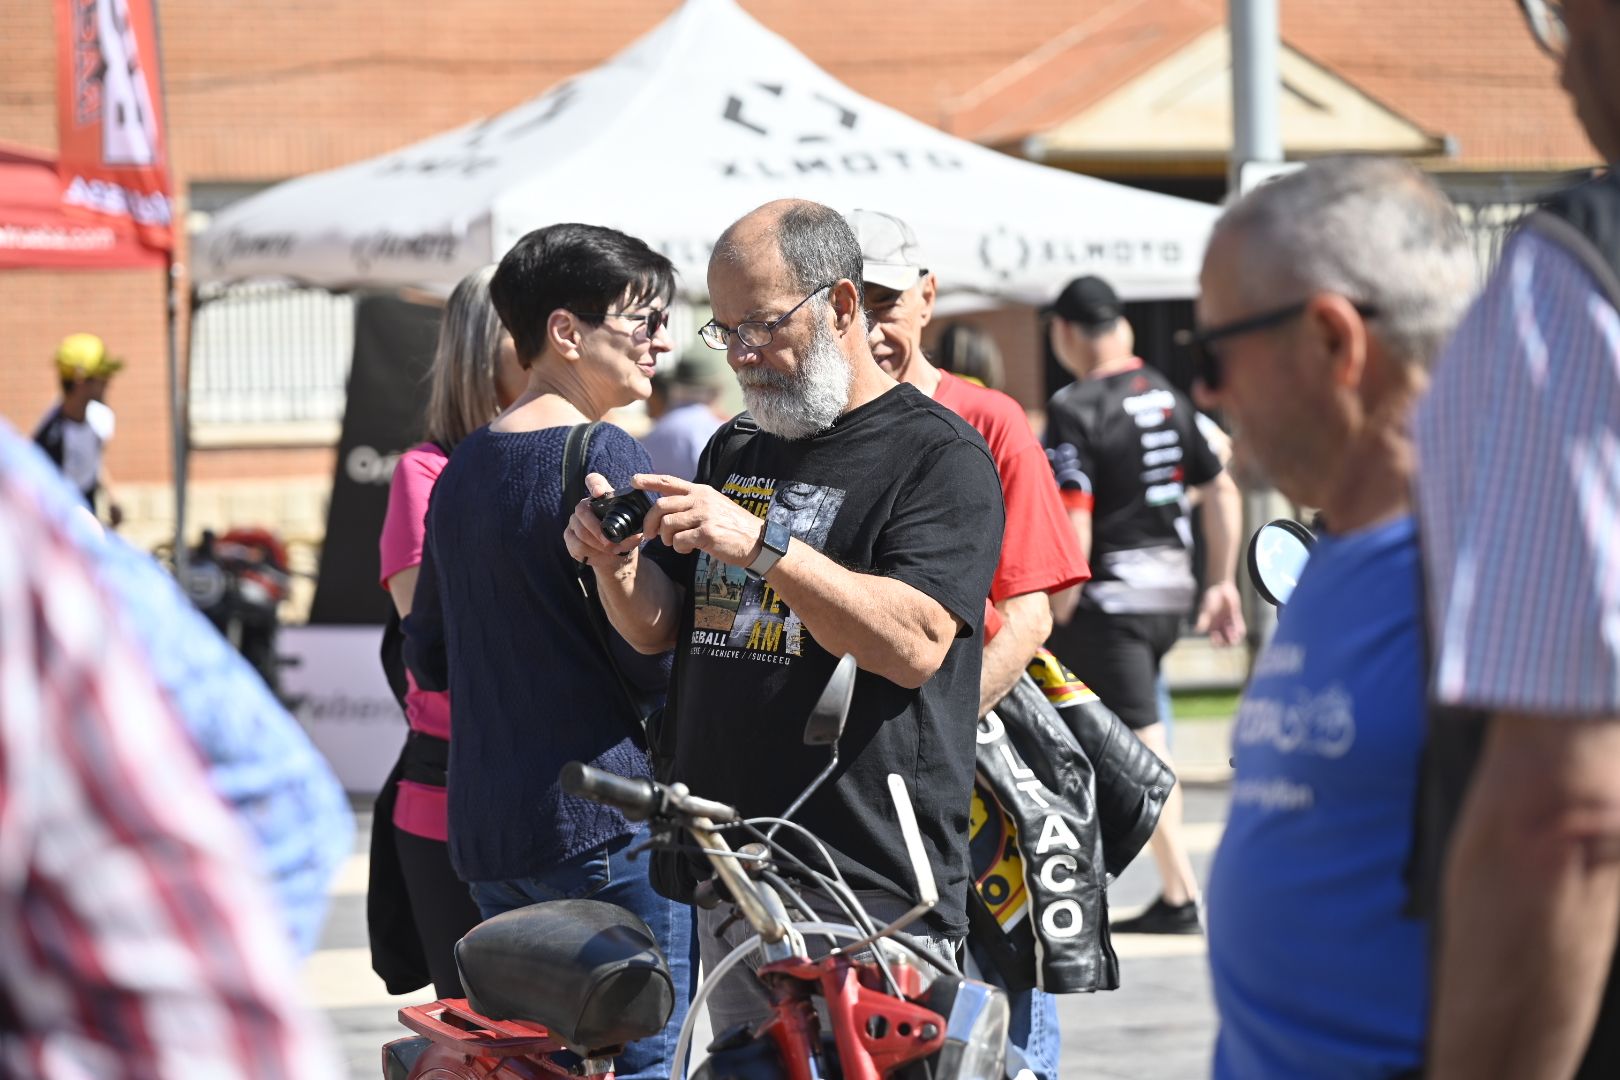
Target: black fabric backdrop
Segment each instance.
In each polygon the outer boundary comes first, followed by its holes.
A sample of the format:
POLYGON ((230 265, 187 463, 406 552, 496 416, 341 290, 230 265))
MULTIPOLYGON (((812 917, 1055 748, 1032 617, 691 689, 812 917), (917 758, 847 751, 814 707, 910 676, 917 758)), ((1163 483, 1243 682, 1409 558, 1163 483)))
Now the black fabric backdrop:
POLYGON ((389 295, 363 296, 356 305, 353 358, 318 578, 309 624, 384 624, 392 607, 386 592, 379 587, 378 539, 386 511, 392 465, 398 454, 421 441, 428 389, 426 380, 435 346, 442 309, 435 306, 412 303, 389 295))

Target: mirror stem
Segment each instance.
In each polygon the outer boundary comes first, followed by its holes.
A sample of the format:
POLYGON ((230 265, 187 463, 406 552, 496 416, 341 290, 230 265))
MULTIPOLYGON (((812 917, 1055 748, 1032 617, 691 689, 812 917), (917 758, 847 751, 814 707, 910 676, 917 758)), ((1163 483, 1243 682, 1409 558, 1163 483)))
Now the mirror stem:
MULTIPOLYGON (((790 820, 808 799, 835 770, 839 762, 838 746, 833 744, 829 763, 825 768, 780 816, 784 820, 790 820)), ((779 822, 770 826, 765 835, 768 840, 772 839, 781 826, 779 822)))

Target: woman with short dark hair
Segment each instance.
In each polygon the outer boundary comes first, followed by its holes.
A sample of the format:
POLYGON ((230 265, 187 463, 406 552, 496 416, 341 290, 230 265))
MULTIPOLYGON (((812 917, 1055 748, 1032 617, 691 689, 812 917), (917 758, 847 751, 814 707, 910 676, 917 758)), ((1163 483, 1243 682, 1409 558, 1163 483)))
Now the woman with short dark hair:
POLYGON ((489 285, 493 302, 512 338, 528 383, 510 407, 462 441, 436 484, 428 523, 424 570, 412 615, 406 622, 407 656, 422 684, 448 688, 455 703, 449 765, 449 834, 452 862, 486 918, 540 901, 587 896, 618 904, 642 918, 659 942, 674 980, 676 1004, 664 1033, 631 1044, 617 1062, 620 1078, 665 1077, 690 993, 692 910, 655 894, 647 879, 647 860, 629 857, 648 830, 613 808, 566 795, 558 779, 563 764, 577 760, 626 777, 651 776, 647 750, 631 733, 640 726, 629 699, 663 695, 670 656, 642 657, 609 629, 606 643, 594 632, 563 532, 575 508, 566 489, 592 471, 620 488, 651 467, 646 451, 629 434, 608 423, 597 427, 575 477, 565 475, 565 449, 571 430, 648 396, 658 357, 671 349, 666 313, 675 288, 673 266, 641 241, 607 228, 565 223, 530 232, 503 258, 489 285))

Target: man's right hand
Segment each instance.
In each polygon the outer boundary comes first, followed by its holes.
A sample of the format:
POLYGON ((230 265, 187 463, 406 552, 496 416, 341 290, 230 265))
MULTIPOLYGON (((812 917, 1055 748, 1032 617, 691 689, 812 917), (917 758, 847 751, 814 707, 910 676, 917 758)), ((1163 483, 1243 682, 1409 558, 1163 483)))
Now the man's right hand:
POLYGON ((589 499, 613 492, 614 486, 601 474, 589 473, 585 479, 589 496, 577 504, 564 534, 565 544, 571 556, 577 561, 586 563, 599 570, 613 571, 622 567, 632 559, 642 539, 640 532, 617 543, 609 540, 602 532, 599 520, 589 507, 589 499))

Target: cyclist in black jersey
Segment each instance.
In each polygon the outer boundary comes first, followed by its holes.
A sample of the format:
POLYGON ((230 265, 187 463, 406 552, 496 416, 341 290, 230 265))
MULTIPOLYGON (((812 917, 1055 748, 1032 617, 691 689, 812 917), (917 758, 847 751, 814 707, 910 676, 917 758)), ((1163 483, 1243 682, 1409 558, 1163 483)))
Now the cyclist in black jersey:
MULTIPOLYGON (((1220 645, 1241 642, 1245 630, 1233 577, 1240 521, 1239 493, 1196 424, 1194 407, 1164 377, 1134 354, 1134 334, 1111 285, 1090 275, 1070 282, 1051 306, 1051 343, 1060 362, 1077 380, 1054 395, 1048 407, 1047 451, 1073 525, 1094 577, 1057 607, 1049 646, 1159 757, 1169 760, 1166 732, 1159 716, 1155 690, 1161 659, 1178 638, 1182 619, 1197 607, 1199 628, 1220 645), (1206 588, 1199 598, 1193 573, 1187 499, 1197 489, 1205 510, 1206 588)), ((1178 788, 1168 801, 1151 845, 1162 883, 1162 894, 1142 915, 1113 924, 1116 932, 1199 933, 1198 888, 1180 833, 1181 802, 1178 788)))

